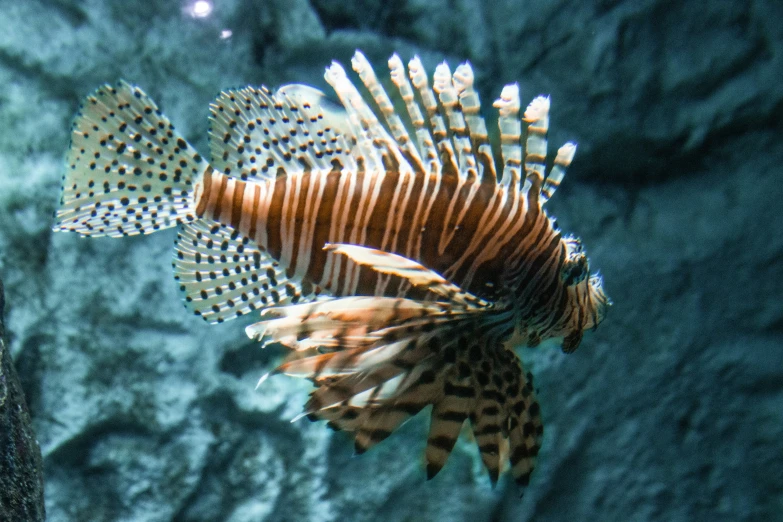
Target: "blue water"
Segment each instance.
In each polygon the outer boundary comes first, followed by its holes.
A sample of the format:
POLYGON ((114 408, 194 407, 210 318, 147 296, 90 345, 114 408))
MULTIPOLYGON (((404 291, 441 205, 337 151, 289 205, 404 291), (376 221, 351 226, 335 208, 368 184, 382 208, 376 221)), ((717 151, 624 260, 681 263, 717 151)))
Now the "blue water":
POLYGON ((695 4, 652 1, 543 2, 419 1, 238 0, 182 2, 24 0, 0 2, 0 273, 6 292, 6 333, 43 455, 47 514, 51 521, 466 520, 749 520, 783 520, 783 262, 783 236, 780 224, 783 88, 782 7, 776 2, 695 4), (243 333, 253 316, 211 327, 184 309, 170 267, 175 230, 126 239, 87 238, 51 232, 73 119, 82 98, 100 85, 123 78, 144 88, 192 145, 208 156, 208 106, 222 89, 253 85, 309 84, 332 94, 322 75, 333 59, 348 66, 355 50, 361 48, 385 82, 387 59, 396 51, 405 62, 418 54, 430 73, 440 61, 472 63, 490 135, 496 135, 496 112, 491 106, 505 84, 518 82, 523 105, 541 93, 552 96, 550 152, 567 140, 579 143, 576 159, 548 208, 563 230, 581 237, 615 304, 603 324, 570 356, 551 343, 517 352, 534 376, 546 432, 537 467, 523 496, 507 472, 493 489, 467 429, 439 476, 427 482, 423 457, 429 418, 420 414, 368 453, 355 457, 352 438, 305 419, 292 423, 311 391, 307 383, 276 375, 255 391, 256 380, 282 360, 282 348, 263 349, 243 333))

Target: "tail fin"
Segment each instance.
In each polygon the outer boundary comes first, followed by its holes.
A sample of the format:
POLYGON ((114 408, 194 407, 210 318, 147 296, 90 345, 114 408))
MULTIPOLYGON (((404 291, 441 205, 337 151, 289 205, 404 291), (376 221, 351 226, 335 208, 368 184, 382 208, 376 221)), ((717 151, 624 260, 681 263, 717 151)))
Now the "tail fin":
POLYGON ((207 162, 181 137, 151 99, 139 88, 122 81, 115 86, 103 85, 85 99, 73 124, 59 209, 56 213, 55 231, 72 231, 91 236, 120 236, 150 233, 195 219, 194 187, 208 167, 207 162))

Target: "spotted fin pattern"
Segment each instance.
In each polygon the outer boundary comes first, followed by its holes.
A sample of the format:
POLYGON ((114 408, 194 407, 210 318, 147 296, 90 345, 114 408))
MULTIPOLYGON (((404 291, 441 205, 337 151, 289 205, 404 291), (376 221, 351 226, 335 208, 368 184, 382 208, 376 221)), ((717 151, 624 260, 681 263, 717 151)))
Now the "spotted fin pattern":
POLYGON ((262 251, 249 239, 241 236, 229 227, 205 220, 183 225, 177 236, 173 266, 175 276, 187 307, 210 323, 218 323, 240 316, 269 305, 282 305, 306 302, 316 298, 316 289, 311 285, 298 282, 287 277, 283 268, 266 253, 262 251))
POLYGON ((194 219, 194 184, 202 177, 207 165, 198 153, 175 131, 174 127, 142 89, 120 81, 116 86, 104 85, 88 96, 82 104, 72 127, 71 144, 66 159, 66 171, 63 177, 63 190, 53 230, 72 231, 91 236, 121 236, 149 233, 194 219))
POLYGON ((327 105, 325 109, 313 104, 320 101, 323 94, 315 89, 292 85, 282 88, 273 94, 263 87, 257 88, 250 86, 241 89, 223 91, 210 106, 210 147, 213 167, 224 174, 243 180, 254 179, 273 179, 282 172, 287 174, 313 168, 330 169, 334 160, 348 168, 354 168, 354 163, 350 156, 348 129, 344 113, 327 105))

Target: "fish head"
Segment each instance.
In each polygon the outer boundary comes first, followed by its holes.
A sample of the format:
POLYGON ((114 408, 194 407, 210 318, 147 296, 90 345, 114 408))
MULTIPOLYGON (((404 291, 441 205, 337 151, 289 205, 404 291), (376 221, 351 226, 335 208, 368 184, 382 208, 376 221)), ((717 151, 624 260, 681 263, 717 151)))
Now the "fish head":
POLYGON ((571 301, 568 314, 563 314, 562 322, 558 333, 563 336, 562 349, 565 353, 572 353, 579 346, 585 330, 594 329, 603 321, 609 308, 613 303, 604 291, 602 277, 597 275, 587 276, 581 281, 569 289, 571 301))
POLYGON ((603 289, 603 278, 598 274, 591 274, 590 263, 579 238, 569 236, 562 239, 563 255, 559 273, 560 283, 567 295, 566 301, 556 301, 557 311, 543 310, 540 317, 550 318, 552 313, 559 316, 550 328, 539 331, 529 337, 534 341, 552 338, 562 338, 562 348, 564 352, 571 353, 578 347, 586 330, 594 329, 603 321, 612 302, 603 289))

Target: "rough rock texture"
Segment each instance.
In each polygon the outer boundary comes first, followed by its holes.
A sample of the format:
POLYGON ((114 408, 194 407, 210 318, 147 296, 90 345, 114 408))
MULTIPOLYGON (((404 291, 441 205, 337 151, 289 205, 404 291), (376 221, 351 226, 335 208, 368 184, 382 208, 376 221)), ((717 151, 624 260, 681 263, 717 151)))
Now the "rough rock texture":
POLYGON ((783 100, 783 5, 777 0, 703 3, 656 0, 539 1, 419 0, 376 3, 345 0, 223 0, 206 19, 192 18, 185 2, 27 0, 3 3, 0 28, 0 266, 6 286, 8 339, 28 400, 44 456, 47 479, 46 500, 50 520, 228 521, 289 520, 783 520, 783 236, 780 218, 783 100), (246 340, 240 320, 212 327, 186 314, 179 301, 169 268, 173 231, 124 240, 86 239, 49 232, 71 120, 80 98, 100 83, 124 77, 144 87, 192 142, 206 152, 207 105, 220 89, 247 84, 309 83, 323 88, 322 68, 334 58, 346 63, 357 47, 381 68, 393 50, 405 59, 418 52, 430 71, 440 59, 472 61, 486 110, 506 82, 519 81, 524 100, 543 92, 553 95, 551 142, 579 141, 577 160, 550 206, 563 228, 581 236, 615 303, 605 323, 570 357, 549 346, 519 351, 536 377, 547 431, 539 466, 522 500, 506 476, 493 491, 470 442, 463 439, 438 478, 425 483, 421 459, 427 423, 418 417, 369 453, 353 459, 349 438, 305 421, 289 424, 306 397, 307 384, 276 376, 255 393, 254 382, 281 357, 246 340))
POLYGON ((3 315, 4 301, 2 280, 0 282, 0 521, 25 521, 36 522, 45 520, 43 480, 43 463, 40 449, 33 430, 33 426, 18 377, 10 356, 5 347, 3 315))

